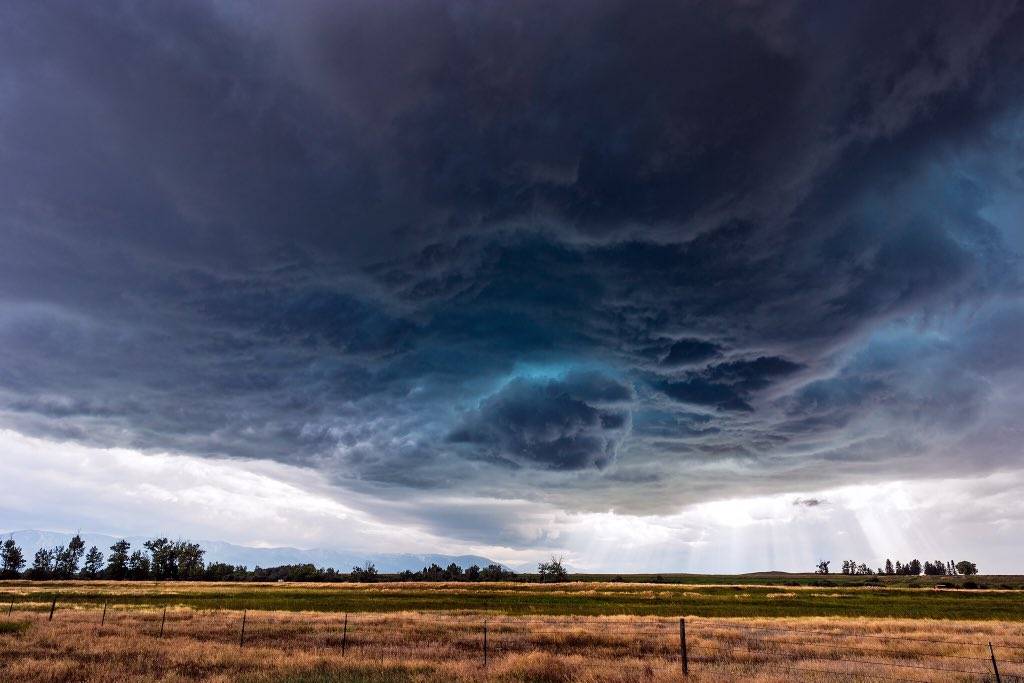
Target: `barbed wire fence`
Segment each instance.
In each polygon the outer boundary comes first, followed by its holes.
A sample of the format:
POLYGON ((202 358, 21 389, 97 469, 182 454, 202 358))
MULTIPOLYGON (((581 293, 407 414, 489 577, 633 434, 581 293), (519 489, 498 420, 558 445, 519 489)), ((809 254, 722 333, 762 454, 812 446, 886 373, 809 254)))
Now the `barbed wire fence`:
POLYGON ((1024 644, 871 632, 841 627, 828 629, 745 622, 734 619, 698 617, 676 618, 649 617, 623 618, 489 615, 415 612, 339 614, 248 610, 205 610, 154 608, 103 604, 92 609, 59 610, 57 597, 41 608, 17 609, 13 601, 7 606, 6 617, 12 621, 27 615, 43 624, 61 623, 63 612, 92 623, 95 637, 114 635, 127 630, 137 637, 168 638, 194 637, 246 647, 274 646, 290 650, 332 649, 348 657, 411 657, 443 661, 478 660, 483 673, 507 656, 535 652, 572 657, 575 667, 606 666, 610 659, 627 666, 676 667, 682 680, 691 675, 766 669, 800 675, 845 677, 850 680, 931 683, 948 680, 1024 683, 1024 644))

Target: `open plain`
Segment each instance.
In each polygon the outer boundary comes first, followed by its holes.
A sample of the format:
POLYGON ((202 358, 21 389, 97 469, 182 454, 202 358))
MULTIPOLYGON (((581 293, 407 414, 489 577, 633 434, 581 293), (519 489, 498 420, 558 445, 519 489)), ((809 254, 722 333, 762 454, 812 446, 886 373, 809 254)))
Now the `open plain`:
POLYGON ((0 678, 15 681, 224 681, 281 682, 346 681, 674 681, 687 680, 823 681, 830 680, 995 681, 993 658, 1003 681, 1024 680, 1024 592, 1008 589, 950 589, 862 586, 593 582, 557 584, 509 583, 245 584, 78 581, 45 583, 9 582, 0 585, 3 619, 0 628, 0 678))

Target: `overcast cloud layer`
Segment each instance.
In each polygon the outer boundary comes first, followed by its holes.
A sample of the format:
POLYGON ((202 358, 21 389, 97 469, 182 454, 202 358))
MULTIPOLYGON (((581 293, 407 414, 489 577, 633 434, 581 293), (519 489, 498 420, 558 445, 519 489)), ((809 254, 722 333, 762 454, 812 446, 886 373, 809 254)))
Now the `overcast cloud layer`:
POLYGON ((357 496, 362 510, 463 542, 522 549, 544 543, 526 510, 671 515, 690 503, 898 480, 981 476, 1022 467, 1024 171, 1024 12, 1016 3, 618 2, 346 2, 300 3, 9 2, 0 9, 0 427, 58 444, 276 462, 311 470, 336 490, 357 496))

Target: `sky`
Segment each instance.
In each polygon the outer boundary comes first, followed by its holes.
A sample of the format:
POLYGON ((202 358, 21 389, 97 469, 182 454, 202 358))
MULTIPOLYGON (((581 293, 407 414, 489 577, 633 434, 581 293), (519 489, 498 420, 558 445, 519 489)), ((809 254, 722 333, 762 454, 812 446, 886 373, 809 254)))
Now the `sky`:
POLYGON ((811 570, 819 559, 971 559, 990 572, 1019 572, 1024 564, 1024 348, 1024 9, 1013 2, 761 2, 364 0, 281 2, 78 3, 37 0, 0 8, 0 527, 179 535, 261 546, 329 547, 384 552, 471 552, 518 565, 560 554, 574 568, 616 572, 811 570))

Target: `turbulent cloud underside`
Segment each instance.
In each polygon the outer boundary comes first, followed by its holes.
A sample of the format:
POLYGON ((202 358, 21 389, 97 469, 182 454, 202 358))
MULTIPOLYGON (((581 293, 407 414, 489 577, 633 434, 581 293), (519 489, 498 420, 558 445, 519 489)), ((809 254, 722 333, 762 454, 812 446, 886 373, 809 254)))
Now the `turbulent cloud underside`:
MULTIPOLYGON (((543 502, 559 509, 668 513, 687 503, 893 479, 989 472, 1019 465, 1024 319, 1021 283, 1024 195, 1024 12, 1012 3, 909 3, 415 2, 355 3, 13 3, 0 12, 0 426, 26 434, 94 446, 276 461, 316 469, 336 485, 388 503, 415 493, 543 502)), ((459 516, 435 505, 438 527, 459 516)))

